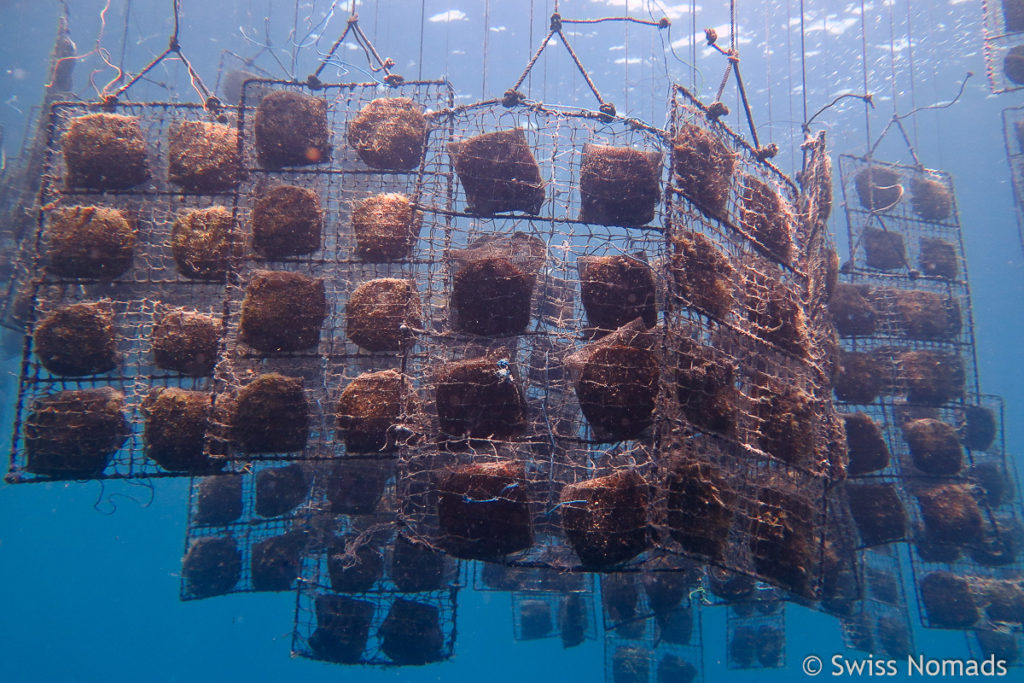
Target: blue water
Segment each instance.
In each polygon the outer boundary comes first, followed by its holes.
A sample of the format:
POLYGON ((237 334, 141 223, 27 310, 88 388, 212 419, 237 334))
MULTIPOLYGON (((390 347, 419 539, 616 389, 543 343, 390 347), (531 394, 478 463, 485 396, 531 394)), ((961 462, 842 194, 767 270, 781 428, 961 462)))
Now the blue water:
MULTIPOLYGON (((0 584, 6 589, 0 615, 0 676, 4 681, 204 681, 208 680, 511 681, 604 681, 604 646, 601 637, 564 651, 557 639, 515 642, 509 595, 463 590, 459 593, 456 653, 451 661, 420 668, 339 667, 289 657, 295 594, 243 594, 185 603, 177 601, 186 521, 188 479, 156 480, 154 493, 125 483, 63 483, 0 487, 0 584)), ((877 96, 869 127, 876 136, 893 113, 893 82, 898 110, 950 100, 967 70, 973 72, 961 101, 951 108, 928 111, 908 120, 922 164, 953 174, 970 271, 982 391, 1005 397, 1008 451, 1019 449, 1024 369, 1019 357, 1023 330, 1024 268, 1002 138, 1000 109, 1024 103, 1021 94, 991 95, 984 79, 981 2, 956 0, 914 1, 911 34, 914 71, 911 91, 906 0, 866 3, 868 89, 877 96)), ((486 20, 483 1, 383 0, 359 4, 361 26, 406 78, 449 78, 463 103, 497 95, 512 85, 546 28, 552 2, 521 0, 488 3, 486 20)), ((728 3, 704 3, 694 19, 686 2, 670 4, 671 34, 636 25, 608 24, 574 27, 571 39, 603 95, 623 112, 662 126, 670 79, 691 86, 710 101, 725 68, 722 57, 697 44, 695 72, 663 49, 671 39, 681 59, 690 60, 689 37, 712 25, 728 40, 728 3)), ((332 4, 323 0, 301 3, 234 0, 210 3, 183 0, 181 45, 204 79, 214 84, 222 49, 255 56, 264 40, 264 16, 280 64, 264 55, 257 62, 277 76, 306 76, 316 65, 310 45, 292 67, 288 36, 298 15, 298 37, 325 49, 344 26, 348 2, 342 2, 324 29, 316 26, 332 4)), ((780 167, 795 172, 802 106, 798 0, 740 1, 738 7, 741 63, 761 136, 781 145, 780 167)), ((40 100, 57 11, 56 3, 1 0, 0 10, 0 114, 8 157, 14 156, 32 106, 40 100)), ((807 96, 811 112, 844 91, 863 92, 861 3, 805 0, 807 96)), ((800 661, 811 653, 826 659, 843 650, 838 624, 833 618, 790 606, 787 615, 787 667, 774 671, 726 671, 724 608, 703 609, 705 680, 800 681, 800 661)), ((124 63, 134 72, 167 44, 171 1, 135 0, 128 18, 124 63)), ((524 86, 533 98, 557 104, 595 105, 563 52, 554 45, 524 86)), ((864 108, 850 100, 819 118, 834 153, 864 154, 866 143, 864 108)), ((662 15, 661 3, 634 1, 565 0, 560 7, 563 16, 662 15)), ((140 85, 138 99, 195 99, 179 66, 171 64, 140 85)), ((964 634, 916 628, 916 651, 931 657, 967 657, 964 634)), ((82 52, 96 41, 103 1, 71 0, 72 34, 82 52)), ((126 3, 113 0, 102 40, 115 64, 121 59, 126 3)), ((10 427, 18 367, 13 358, 0 367, 3 426, 10 427)), ((342 48, 345 67, 329 67, 323 80, 365 80, 363 54, 342 48)), ((86 80, 99 63, 93 58, 76 68, 76 88, 84 98, 96 97, 86 80)), ((879 147, 878 158, 907 163, 903 144, 890 137, 879 147)), ((838 208, 831 221, 843 254, 846 226, 838 208)), ((723 98, 737 113, 740 109, 731 82, 723 98)), ((107 68, 94 76, 100 85, 112 77, 107 68)), ((729 124, 742 131, 745 122, 733 115, 729 124)))

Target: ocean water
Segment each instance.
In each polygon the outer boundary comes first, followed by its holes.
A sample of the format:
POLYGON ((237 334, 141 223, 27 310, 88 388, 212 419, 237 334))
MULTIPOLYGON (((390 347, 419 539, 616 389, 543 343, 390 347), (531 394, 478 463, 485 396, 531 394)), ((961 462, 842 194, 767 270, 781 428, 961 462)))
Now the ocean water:
MULTIPOLYGON (((0 579, 6 588, 0 619, 0 676, 6 681, 354 680, 359 681, 611 681, 604 631, 598 622, 583 645, 564 650, 558 638, 516 641, 510 594, 474 590, 474 569, 465 569, 457 603, 455 655, 448 661, 420 667, 342 667, 289 656, 296 604, 295 592, 238 594, 188 602, 178 600, 189 491, 188 478, 164 478, 150 482, 65 482, 0 486, 0 579)), ((866 114, 861 102, 849 98, 817 117, 813 129, 826 131, 832 155, 863 155, 895 114, 952 101, 966 73, 974 73, 953 106, 923 110, 903 121, 921 164, 953 175, 969 270, 981 391, 1005 398, 1007 451, 1017 452, 1024 393, 1024 365, 1020 362, 1024 263, 1003 139, 1000 110, 1022 104, 1020 93, 991 94, 985 75, 982 3, 962 0, 843 2, 836 0, 736 0, 736 45, 759 136, 780 146, 777 164, 788 174, 798 171, 805 79, 809 115, 842 94, 872 92, 875 106, 866 114)), ((514 84, 545 32, 554 6, 550 0, 469 1, 383 0, 358 3, 360 26, 405 78, 449 79, 460 104, 499 96, 514 84)), ((567 18, 622 16, 671 20, 671 30, 620 22, 572 25, 567 34, 601 94, 622 113, 663 127, 670 83, 684 84, 706 101, 714 100, 726 61, 704 43, 704 27, 716 27, 723 45, 730 43, 729 3, 564 0, 558 10, 567 18)), ((305 78, 344 27, 350 3, 227 0, 215 3, 181 0, 180 45, 204 81, 213 87, 220 71, 238 67, 227 51, 249 59, 276 78, 305 78)), ((0 2, 0 115, 8 164, 13 164, 41 96, 60 3, 4 0, 0 2)), ((104 1, 69 0, 71 35, 83 55, 100 44, 108 61, 134 73, 165 48, 173 24, 170 0, 112 0, 101 21, 104 1)), ((779 669, 736 670, 727 668, 725 607, 701 608, 704 680, 801 681, 801 663, 809 654, 823 658, 829 676, 831 656, 864 657, 845 650, 836 619, 791 604, 786 613, 786 665, 779 669)), ((541 103, 595 108, 597 103, 558 44, 548 48, 521 89, 541 103)), ((133 101, 198 101, 179 62, 159 66, 129 92, 133 101)), ((970 657, 963 632, 923 630, 912 594, 909 618, 915 629, 914 653, 935 659, 970 657)), ((365 56, 347 42, 320 77, 326 82, 364 82, 369 76, 365 56)), ((75 94, 88 101, 117 73, 92 54, 75 67, 75 94)), ((20 357, 11 354, 0 371, 2 443, 10 443, 20 357)), ((890 133, 874 152, 879 159, 911 164, 906 144, 890 133)), ((733 109, 727 124, 747 135, 733 80, 721 97, 733 109)), ((849 253, 839 196, 830 222, 841 255, 849 253)), ((1011 669, 1006 678, 1020 680, 1020 669, 1011 669)))

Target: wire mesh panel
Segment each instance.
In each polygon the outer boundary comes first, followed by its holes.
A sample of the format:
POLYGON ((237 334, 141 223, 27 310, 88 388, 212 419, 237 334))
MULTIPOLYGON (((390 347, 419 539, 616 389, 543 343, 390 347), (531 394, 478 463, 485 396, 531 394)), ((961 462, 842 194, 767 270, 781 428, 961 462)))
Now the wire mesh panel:
POLYGON ((753 608, 749 614, 747 610, 738 613, 736 605, 728 608, 726 623, 727 668, 734 669, 781 668, 785 666, 786 654, 785 619, 785 610, 783 601, 754 603, 747 606, 753 608), (762 613, 757 613, 757 608, 766 610, 762 613))
POLYGON ((1010 173, 1016 217, 1022 244, 1024 246, 1024 138, 1024 107, 1005 108, 1002 112, 1004 143, 1010 173))
POLYGON ((649 633, 635 639, 631 633, 622 634, 621 629, 612 632, 606 628, 604 643, 605 669, 605 680, 614 683, 622 683, 654 681, 703 681, 703 645, 700 612, 697 607, 672 613, 674 620, 670 630, 661 629, 655 634, 649 633))
POLYGON ((293 654, 306 658, 342 664, 397 665, 414 665, 440 661, 451 657, 454 651, 456 632, 455 620, 460 570, 452 559, 398 536, 391 519, 369 518, 359 521, 350 516, 333 526, 326 545, 305 559, 300 581, 292 645, 293 654))
POLYGON ((459 556, 519 564, 567 568, 612 566, 631 561, 646 550, 644 474, 652 460, 652 424, 657 385, 656 334, 646 331, 657 323, 660 280, 655 267, 665 248, 659 223, 664 146, 660 133, 630 121, 602 119, 590 113, 531 106, 509 110, 493 102, 440 112, 451 122, 452 138, 432 137, 427 146, 451 157, 458 181, 451 197, 438 196, 424 210, 424 231, 433 241, 430 281, 418 288, 426 293, 422 328, 416 341, 427 353, 419 396, 421 442, 403 449, 400 488, 404 518, 418 536, 459 556), (603 505, 630 513, 596 520, 603 505), (614 189, 602 184, 609 176, 622 180, 614 189))
POLYGON ((1002 661, 1007 668, 1020 668, 1024 663, 1022 656, 1024 649, 1024 634, 999 631, 974 631, 967 634, 968 647, 972 658, 978 660, 987 660, 994 656, 997 661, 1002 661))
POLYGON ((844 641, 849 648, 868 653, 881 653, 889 659, 903 659, 915 652, 899 551, 892 547, 864 550, 858 553, 864 591, 863 600, 857 603, 855 613, 843 618, 841 622, 844 641))
POLYGON ((310 507, 316 483, 316 470, 306 463, 283 464, 263 462, 253 464, 244 471, 192 479, 191 483, 189 513, 182 573, 181 598, 185 600, 237 592, 290 590, 295 587, 304 559, 323 545, 326 531, 312 523, 310 507))
POLYGON ((241 107, 239 138, 248 178, 239 197, 238 217, 245 239, 226 301, 226 353, 217 370, 216 397, 219 407, 209 450, 233 458, 305 459, 357 453, 386 454, 395 447, 387 432, 409 409, 410 379, 419 366, 419 352, 406 330, 421 327, 419 283, 427 281, 430 241, 421 238, 419 203, 445 185, 450 171, 424 144, 429 135, 447 136, 426 120, 425 113, 451 105, 452 91, 445 82, 410 82, 389 89, 384 98, 376 85, 327 85, 314 90, 293 84, 259 80, 246 82, 241 107), (308 430, 283 428, 277 435, 250 423, 286 422, 308 423, 308 430), (264 438, 234 437, 262 429, 264 438), (246 412, 247 399, 257 412, 246 412))
POLYGON ((17 419, 8 481, 169 476, 216 468, 195 449, 208 414, 209 375, 219 352, 226 259, 221 251, 212 255, 209 270, 199 273, 181 250, 181 235, 199 223, 219 233, 222 245, 233 239, 233 202, 243 171, 237 157, 236 112, 227 108, 216 121, 196 105, 162 103, 99 105, 56 102, 50 110, 42 199, 34 253, 22 256, 34 263, 34 279, 15 295, 28 335, 20 380, 17 419))

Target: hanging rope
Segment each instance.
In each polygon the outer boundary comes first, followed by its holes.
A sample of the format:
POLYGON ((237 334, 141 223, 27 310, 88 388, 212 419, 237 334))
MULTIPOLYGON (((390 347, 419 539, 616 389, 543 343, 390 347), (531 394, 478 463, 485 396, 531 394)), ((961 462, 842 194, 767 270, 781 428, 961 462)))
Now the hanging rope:
POLYGON ((896 55, 895 42, 895 26, 894 3, 889 3, 889 9, 890 31, 890 83, 892 91, 893 115, 896 116, 898 109, 898 97, 899 91, 897 87, 896 55))
POLYGON ((801 89, 803 109, 803 119, 807 121, 808 108, 807 91, 806 56, 805 16, 804 0, 800 0, 800 40, 801 62, 801 89))
MULTIPOLYGON (((917 105, 916 99, 914 51, 913 52, 914 37, 912 27, 910 4, 909 0, 906 3, 907 44, 909 67, 909 78, 912 110, 916 110, 917 105)), ((917 117, 915 116, 912 121, 915 147, 918 146, 918 132, 917 117)))
POLYGON ((955 104, 963 96, 968 79, 973 76, 973 72, 967 72, 960 84, 957 94, 952 100, 942 103, 937 103, 916 108, 905 114, 899 115, 895 113, 875 142, 870 146, 868 156, 871 156, 894 125, 898 129, 917 167, 922 166, 916 154, 915 149, 905 128, 902 123, 903 119, 916 116, 920 111, 949 108, 955 104))
POLYGON ((132 5, 131 0, 126 3, 125 15, 121 45, 121 52, 118 66, 119 74, 118 78, 120 79, 124 72, 128 39, 129 23, 132 5))
MULTIPOLYGON (((762 160, 774 157, 778 152, 778 146, 773 143, 764 147, 760 145, 749 102, 739 67, 739 54, 734 48, 724 49, 717 44, 718 36, 716 31, 712 28, 706 28, 705 34, 708 45, 716 50, 728 59, 727 67, 714 102, 710 109, 712 115, 716 117, 728 114, 728 108, 720 101, 730 75, 734 75, 738 92, 750 132, 756 156, 762 160)), ((735 39, 733 35, 729 41, 734 44, 735 39)), ((730 11, 734 11, 734 5, 730 11)))
POLYGON ((485 0, 484 9, 483 36, 483 47, 482 74, 481 99, 486 98, 487 86, 487 74, 488 52, 490 25, 490 0, 485 0))
MULTIPOLYGON (((863 92, 866 93, 870 92, 868 86, 868 58, 866 36, 867 31, 865 5, 864 0, 860 0, 861 29, 862 54, 863 92)), ((870 120, 869 110, 874 106, 871 102, 865 101, 864 116, 865 122, 866 145, 869 151, 871 147, 870 120)), ((870 151, 868 155, 870 158, 870 151)))
POLYGON ((802 124, 802 128, 805 133, 810 133, 810 126, 817 117, 824 112, 837 104, 844 99, 849 98, 853 98, 862 100, 872 108, 874 107, 873 96, 869 93, 861 94, 847 93, 838 96, 829 103, 818 110, 806 121, 802 124))
POLYGON ((541 55, 553 37, 557 35, 587 85, 599 104, 598 110, 606 119, 610 119, 616 115, 616 109, 613 103, 605 101, 562 30, 563 24, 572 23, 599 23, 605 21, 631 21, 642 24, 656 26, 660 29, 670 26, 669 20, 665 18, 658 22, 652 22, 624 17, 617 17, 589 20, 579 20, 563 19, 558 12, 558 0, 555 1, 555 10, 550 19, 549 30, 532 56, 524 70, 512 87, 505 91, 502 99, 504 106, 511 107, 524 103, 526 98, 519 90, 541 55))
MULTIPOLYGON (((337 50, 351 32, 355 42, 363 51, 372 72, 381 72, 385 74, 383 80, 385 84, 394 86, 400 84, 405 80, 399 75, 391 72, 391 68, 396 64, 392 58, 383 59, 377 51, 373 44, 359 26, 358 16, 355 12, 355 2, 353 1, 350 15, 347 21, 345 29, 331 47, 313 74, 308 76, 306 82, 310 88, 317 89, 323 85, 319 77, 323 70, 331 60, 337 50)), ((422 34, 421 36, 421 64, 422 62, 422 34)))
POLYGON ((185 65, 193 88, 199 95, 208 111, 215 115, 220 112, 221 104, 219 100, 206 86, 199 75, 183 52, 179 41, 180 21, 180 0, 172 0, 173 6, 173 31, 169 39, 167 48, 150 62, 137 74, 114 92, 109 92, 108 88, 121 80, 124 72, 118 68, 118 77, 104 88, 101 94, 103 103, 108 106, 112 105, 137 82, 165 59, 173 55, 185 65))
POLYGON ((420 27, 418 62, 418 79, 422 81, 423 75, 423 53, 425 29, 425 4, 426 0, 421 0, 420 27))

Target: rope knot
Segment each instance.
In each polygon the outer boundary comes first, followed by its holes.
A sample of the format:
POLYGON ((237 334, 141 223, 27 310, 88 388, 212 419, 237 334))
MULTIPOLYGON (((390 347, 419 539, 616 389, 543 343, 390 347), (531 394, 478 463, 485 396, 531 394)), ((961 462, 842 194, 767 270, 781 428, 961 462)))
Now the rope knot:
POLYGON ((770 143, 770 144, 760 147, 755 150, 755 157, 761 161, 764 161, 768 159, 773 158, 779 153, 779 146, 775 143, 770 143))
POLYGON ((714 101, 708 108, 708 116, 713 119, 717 119, 723 116, 727 116, 730 110, 722 101, 714 101))
POLYGON ((525 98, 522 93, 513 89, 509 89, 504 92, 502 99, 502 105, 507 108, 511 108, 523 104, 525 98))

